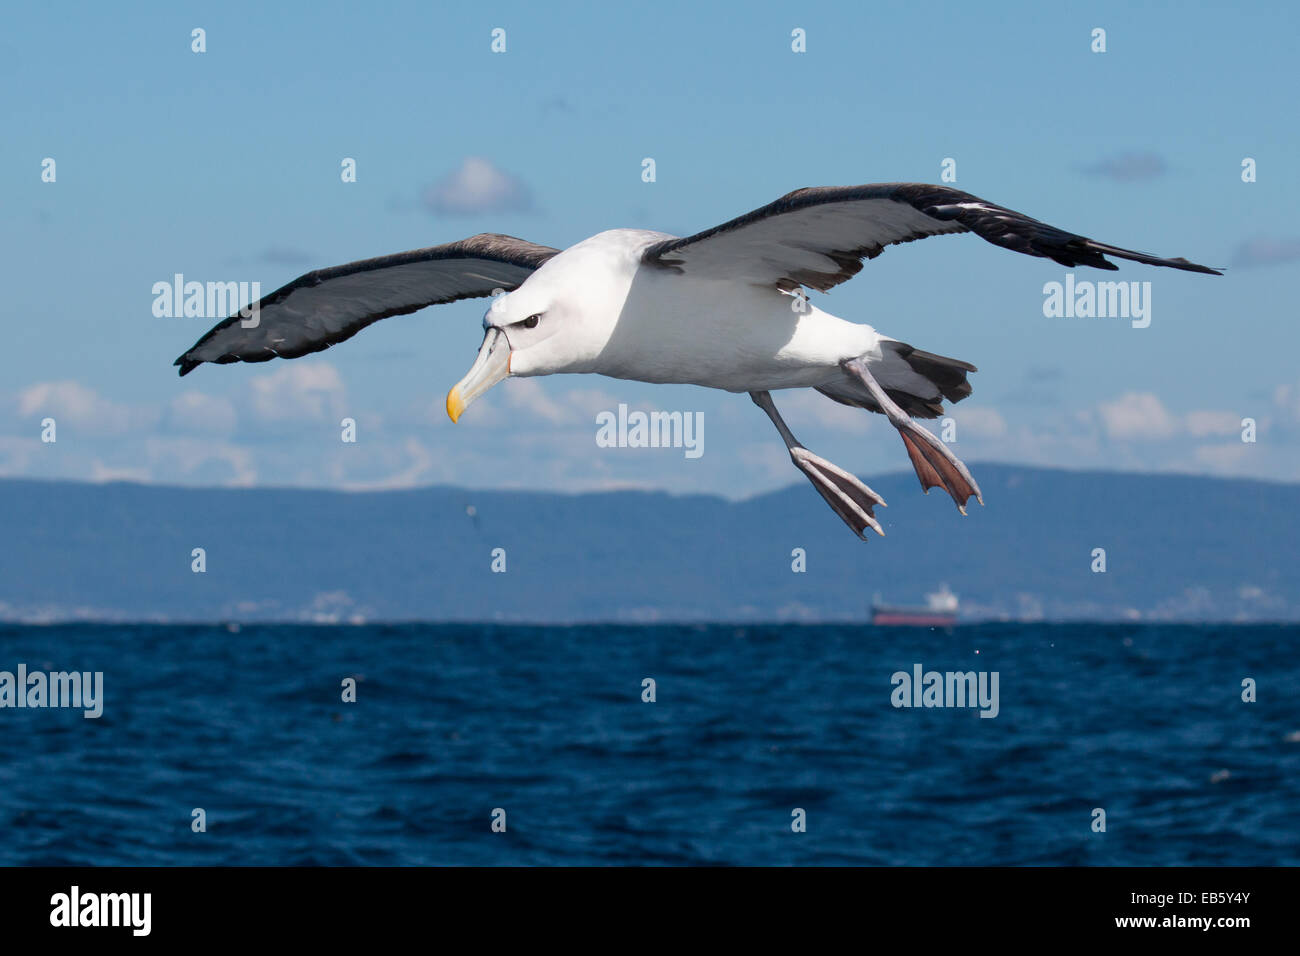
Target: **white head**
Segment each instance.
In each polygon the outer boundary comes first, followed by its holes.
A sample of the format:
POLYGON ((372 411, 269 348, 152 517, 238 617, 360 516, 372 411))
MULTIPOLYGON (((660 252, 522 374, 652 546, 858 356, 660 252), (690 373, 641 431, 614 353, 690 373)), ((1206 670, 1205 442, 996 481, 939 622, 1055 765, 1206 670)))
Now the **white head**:
POLYGON ((592 364, 611 335, 631 280, 631 271, 611 267, 610 251, 593 244, 594 237, 555 256, 513 291, 495 296, 482 321, 486 333, 473 367, 447 395, 447 413, 454 423, 470 403, 506 377, 592 371, 592 364))

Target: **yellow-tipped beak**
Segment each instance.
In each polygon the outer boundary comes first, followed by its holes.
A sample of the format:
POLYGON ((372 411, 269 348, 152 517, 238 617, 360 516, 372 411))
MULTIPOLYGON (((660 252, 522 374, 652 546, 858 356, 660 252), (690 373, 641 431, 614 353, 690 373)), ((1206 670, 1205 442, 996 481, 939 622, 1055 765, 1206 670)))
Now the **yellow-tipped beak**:
POLYGON ((446 402, 447 415, 455 424, 468 406, 479 396, 510 374, 510 347, 505 335, 498 329, 492 328, 487 331, 474 364, 464 378, 449 391, 446 402))
POLYGON ((461 397, 459 385, 452 387, 447 396, 446 403, 447 414, 453 423, 458 423, 458 420, 465 408, 465 404, 461 397))

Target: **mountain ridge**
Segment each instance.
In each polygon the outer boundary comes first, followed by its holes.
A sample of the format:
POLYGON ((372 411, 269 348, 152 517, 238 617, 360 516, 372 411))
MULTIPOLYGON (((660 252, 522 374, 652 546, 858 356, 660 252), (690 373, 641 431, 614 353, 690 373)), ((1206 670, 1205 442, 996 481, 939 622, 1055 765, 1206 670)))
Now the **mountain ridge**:
POLYGON ((549 623, 677 621, 865 621, 872 597, 911 604, 942 582, 960 594, 967 619, 1300 621, 1300 485, 1256 479, 1058 469, 982 463, 973 465, 988 504, 963 518, 940 492, 923 497, 913 474, 895 471, 866 479, 891 505, 879 511, 888 537, 857 541, 804 483, 734 501, 712 494, 633 489, 568 492, 469 489, 446 485, 383 491, 280 487, 224 488, 0 478, 0 620, 340 621, 419 620, 549 623), (204 548, 205 572, 191 571, 194 548, 204 548), (1093 572, 1095 548, 1105 548, 1106 572, 1093 572), (504 549, 505 573, 492 571, 497 548, 504 549), (802 549, 807 571, 795 573, 795 549, 802 549))

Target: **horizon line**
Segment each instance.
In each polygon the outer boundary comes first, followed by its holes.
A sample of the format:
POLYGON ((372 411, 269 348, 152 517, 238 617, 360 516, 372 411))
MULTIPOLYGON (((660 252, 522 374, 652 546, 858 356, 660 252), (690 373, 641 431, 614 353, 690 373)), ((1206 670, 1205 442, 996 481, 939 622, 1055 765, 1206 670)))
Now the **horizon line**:
MULTIPOLYGON (((476 487, 452 484, 426 484, 384 488, 281 484, 191 484, 144 481, 126 478, 115 478, 98 481, 89 478, 11 475, 0 474, 0 483, 60 484, 99 487, 124 486, 165 490, 196 491, 290 491, 350 495, 401 494, 435 491, 500 494, 505 493, 575 497, 579 496, 632 493, 666 495, 679 498, 704 497, 731 503, 749 502, 804 486, 796 480, 777 488, 734 498, 713 491, 682 491, 635 485, 616 487, 569 490, 558 488, 535 489, 519 486, 476 487)), ((1189 479, 1250 483, 1273 486, 1300 487, 1300 480, 1168 470, 1138 471, 1099 467, 1077 467, 976 460, 971 461, 971 467, 1062 473, 1078 475, 1098 474, 1129 477, 1189 479)), ((909 470, 899 468, 869 473, 866 477, 875 480, 911 475, 909 470)))

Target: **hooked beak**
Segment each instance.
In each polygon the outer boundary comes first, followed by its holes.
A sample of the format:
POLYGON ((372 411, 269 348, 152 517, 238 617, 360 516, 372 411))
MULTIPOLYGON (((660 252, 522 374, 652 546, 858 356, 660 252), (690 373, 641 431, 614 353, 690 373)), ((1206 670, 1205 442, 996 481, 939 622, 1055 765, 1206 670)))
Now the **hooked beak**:
POLYGON ((464 378, 451 389, 446 399, 446 409, 451 420, 456 423, 463 412, 476 398, 510 375, 511 350, 505 335, 498 328, 491 328, 486 333, 474 364, 464 378))

